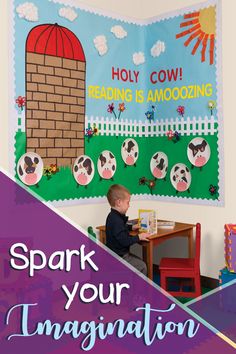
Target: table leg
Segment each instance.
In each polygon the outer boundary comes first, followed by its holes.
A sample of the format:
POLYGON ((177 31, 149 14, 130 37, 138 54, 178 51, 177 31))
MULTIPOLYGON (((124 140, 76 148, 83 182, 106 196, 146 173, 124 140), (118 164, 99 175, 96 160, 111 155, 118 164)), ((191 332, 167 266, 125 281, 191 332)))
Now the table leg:
POLYGON ((193 246, 193 229, 190 229, 188 232, 188 249, 189 257, 192 258, 194 257, 193 246))
POLYGON ((147 266, 147 277, 152 280, 153 280, 153 243, 151 242, 145 242, 145 245, 143 245, 143 259, 147 266))

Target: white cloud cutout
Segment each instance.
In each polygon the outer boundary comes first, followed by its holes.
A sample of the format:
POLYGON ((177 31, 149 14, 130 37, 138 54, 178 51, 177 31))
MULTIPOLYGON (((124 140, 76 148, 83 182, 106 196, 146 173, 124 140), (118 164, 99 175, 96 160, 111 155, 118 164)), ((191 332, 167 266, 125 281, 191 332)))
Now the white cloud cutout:
POLYGON ((72 8, 68 7, 62 7, 64 8, 60 8, 59 12, 59 16, 62 17, 63 17, 72 22, 78 17, 78 15, 72 8))
POLYGON ((36 22, 39 20, 38 13, 38 9, 34 3, 28 2, 24 2, 26 3, 21 4, 16 8, 16 12, 17 12, 19 17, 28 21, 32 22, 36 22))
POLYGON ((145 61, 145 57, 143 52, 137 52, 133 54, 133 61, 135 65, 140 65, 144 63, 145 61))
POLYGON ((151 49, 151 54, 153 57, 157 57, 161 55, 160 54, 165 52, 165 43, 159 40, 153 45, 153 47, 151 49))
POLYGON ((122 26, 118 25, 115 26, 114 25, 111 29, 111 31, 115 36, 116 38, 121 39, 125 38, 127 35, 127 33, 122 26))
POLYGON ((98 35, 100 36, 96 36, 93 41, 96 49, 97 49, 98 52, 100 56, 102 56, 106 54, 108 50, 107 41, 105 36, 103 35, 98 35))

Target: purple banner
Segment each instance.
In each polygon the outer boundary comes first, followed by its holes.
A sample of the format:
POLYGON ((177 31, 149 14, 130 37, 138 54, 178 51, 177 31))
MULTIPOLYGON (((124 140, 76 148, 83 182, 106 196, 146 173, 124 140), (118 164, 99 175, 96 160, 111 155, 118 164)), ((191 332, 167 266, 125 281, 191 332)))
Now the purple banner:
POLYGON ((105 250, 24 190, 0 172, 0 206, 1 210, 0 239, 0 345, 2 354, 59 354, 68 353, 73 354, 86 352, 98 354, 105 353, 121 354, 136 353, 163 353, 168 354, 189 353, 209 353, 209 342, 213 351, 217 352, 217 348, 221 348, 220 352, 233 353, 234 349, 208 329, 193 316, 190 311, 179 306, 150 283, 131 270, 105 250), (15 203, 16 195, 21 197, 22 203, 15 203), (204 345, 208 350, 204 351, 204 345))

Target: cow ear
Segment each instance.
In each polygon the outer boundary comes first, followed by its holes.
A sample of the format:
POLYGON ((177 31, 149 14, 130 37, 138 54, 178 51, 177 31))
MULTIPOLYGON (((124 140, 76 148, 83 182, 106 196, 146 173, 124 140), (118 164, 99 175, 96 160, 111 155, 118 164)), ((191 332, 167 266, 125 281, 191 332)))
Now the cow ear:
POLYGON ((23 176, 23 171, 20 165, 19 168, 19 175, 22 176, 23 176))
POLYGON ((32 162, 31 158, 29 156, 25 156, 24 160, 27 165, 28 166, 32 166, 33 163, 32 162))
POLYGON ((179 168, 179 166, 176 166, 174 170, 175 173, 179 168))
POLYGON ((158 152, 157 154, 153 156, 153 159, 156 159, 158 156, 158 152))
POLYGON ((192 150, 194 150, 195 146, 193 143, 191 143, 187 146, 192 150))

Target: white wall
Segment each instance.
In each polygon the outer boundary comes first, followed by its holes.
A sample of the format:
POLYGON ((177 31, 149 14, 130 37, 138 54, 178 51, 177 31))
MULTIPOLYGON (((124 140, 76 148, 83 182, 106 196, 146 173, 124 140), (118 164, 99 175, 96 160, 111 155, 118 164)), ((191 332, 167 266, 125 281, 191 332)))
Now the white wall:
MULTIPOLYGON (((139 201, 133 202, 129 213, 130 217, 136 217, 138 207, 158 209, 159 218, 183 221, 192 223, 201 222, 202 226, 202 239, 201 270, 203 275, 217 278, 219 270, 224 266, 224 224, 228 222, 236 222, 235 203, 236 199, 235 176, 236 171, 235 156, 235 140, 236 122, 234 100, 235 102, 235 90, 234 85, 236 77, 235 72, 235 46, 234 29, 236 6, 236 0, 222 0, 222 31, 223 53, 223 96, 224 118, 224 134, 225 138, 224 145, 225 167, 225 207, 211 207, 171 203, 139 201)), ((138 0, 121 1, 111 0, 89 0, 82 2, 103 9, 109 9, 117 13, 138 18, 150 17, 200 2, 196 0, 138 0)), ((7 92, 8 80, 7 73, 9 69, 7 53, 8 48, 7 35, 8 31, 7 14, 7 0, 2 0, 0 9, 1 17, 0 45, 1 51, 1 64, 0 68, 1 82, 0 155, 0 165, 8 170, 8 97, 7 92)), ((89 224, 94 226, 103 224, 109 209, 108 205, 104 203, 60 208, 68 217, 86 229, 89 224)), ((171 240, 161 246, 156 257, 156 263, 162 255, 185 255, 186 246, 183 241, 179 242, 171 240)))

